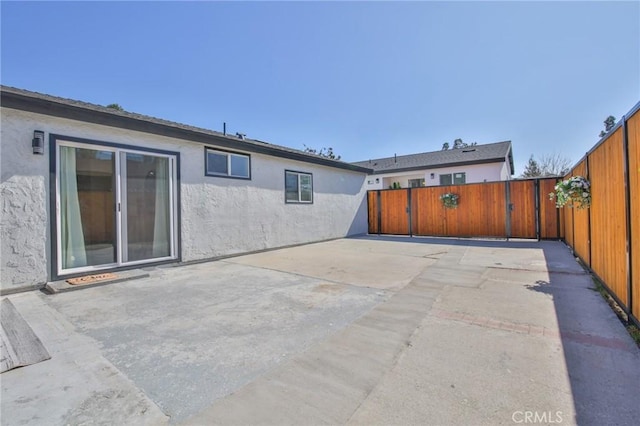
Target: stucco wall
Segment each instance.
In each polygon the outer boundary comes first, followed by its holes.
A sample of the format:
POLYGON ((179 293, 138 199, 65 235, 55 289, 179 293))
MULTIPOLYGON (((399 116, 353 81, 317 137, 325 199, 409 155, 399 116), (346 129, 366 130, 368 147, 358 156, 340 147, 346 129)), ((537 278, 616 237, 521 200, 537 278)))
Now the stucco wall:
POLYGON ((251 153, 251 181, 204 176, 204 145, 170 138, 3 108, 0 151, 2 208, 0 223, 0 283, 3 290, 43 283, 51 279, 51 246, 50 221, 54 220, 49 211, 49 133, 73 137, 180 152, 181 227, 180 232, 182 261, 189 261, 363 233, 368 229, 364 183, 366 176, 361 173, 251 153), (314 202, 310 205, 284 204, 284 169, 313 173, 314 202), (31 145, 34 130, 45 130, 45 155, 33 155, 31 145))
POLYGON ((493 163, 469 165, 453 167, 431 169, 424 171, 418 171, 380 174, 372 175, 368 176, 365 184, 366 190, 382 189, 386 189, 394 182, 399 182, 402 188, 407 188, 409 179, 425 178, 425 186, 436 186, 440 184, 439 175, 444 174, 458 173, 462 172, 466 173, 466 183, 472 183, 498 181, 511 179, 506 161, 500 163, 493 163), (433 172, 433 178, 430 177, 433 172), (379 179, 378 183, 375 179, 379 179))

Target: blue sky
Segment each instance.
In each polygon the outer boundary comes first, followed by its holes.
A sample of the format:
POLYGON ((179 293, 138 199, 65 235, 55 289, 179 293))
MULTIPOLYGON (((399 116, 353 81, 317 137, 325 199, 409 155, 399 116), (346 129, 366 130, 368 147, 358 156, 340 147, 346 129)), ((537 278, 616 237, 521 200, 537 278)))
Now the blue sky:
POLYGON ((556 152, 575 162, 596 143, 605 118, 612 113, 618 120, 640 100, 640 2, 233 2, 1 2, 1 78, 2 84, 103 105, 117 102, 129 111, 221 131, 226 120, 228 132, 295 148, 331 146, 346 162, 435 150, 459 137, 466 142, 486 143, 512 140, 518 175, 529 157, 556 152))

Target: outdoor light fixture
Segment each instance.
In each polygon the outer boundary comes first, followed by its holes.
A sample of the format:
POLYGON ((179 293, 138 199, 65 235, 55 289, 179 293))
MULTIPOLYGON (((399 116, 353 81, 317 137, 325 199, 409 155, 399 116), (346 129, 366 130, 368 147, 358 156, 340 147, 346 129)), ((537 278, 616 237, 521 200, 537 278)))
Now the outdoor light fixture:
POLYGON ((433 179, 435 178, 435 173, 430 173, 430 178, 433 179))
POLYGON ((34 133, 32 141, 33 154, 38 154, 43 155, 44 153, 44 133, 43 131, 35 130, 34 133))

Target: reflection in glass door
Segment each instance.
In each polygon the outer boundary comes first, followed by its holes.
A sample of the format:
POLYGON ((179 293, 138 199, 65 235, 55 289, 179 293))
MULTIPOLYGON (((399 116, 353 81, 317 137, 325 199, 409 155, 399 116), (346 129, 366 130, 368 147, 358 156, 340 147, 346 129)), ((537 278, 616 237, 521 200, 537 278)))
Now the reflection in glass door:
POLYGON ((125 212, 123 227, 126 231, 123 235, 123 243, 124 249, 123 262, 143 260, 170 256, 170 202, 169 162, 167 158, 143 154, 122 153, 124 168, 123 173, 127 178, 123 181, 124 207, 125 212))
POLYGON ((115 157, 113 152, 62 146, 59 155, 60 168, 59 179, 61 264, 62 270, 89 266, 116 264, 115 193, 115 157))
POLYGON ((57 194, 58 210, 57 222, 58 236, 58 274, 64 274, 176 258, 175 235, 176 230, 175 173, 175 156, 151 153, 141 153, 127 150, 64 142, 60 144, 58 152, 57 194))

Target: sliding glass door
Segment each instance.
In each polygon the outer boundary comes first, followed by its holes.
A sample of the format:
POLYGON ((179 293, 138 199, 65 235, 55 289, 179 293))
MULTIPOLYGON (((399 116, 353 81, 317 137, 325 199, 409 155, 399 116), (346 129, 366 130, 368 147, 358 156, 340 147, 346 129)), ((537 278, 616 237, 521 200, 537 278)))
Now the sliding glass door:
POLYGON ((58 274, 74 273, 177 258, 176 249, 176 156, 165 154, 67 142, 59 142, 57 149, 57 206, 58 274))

